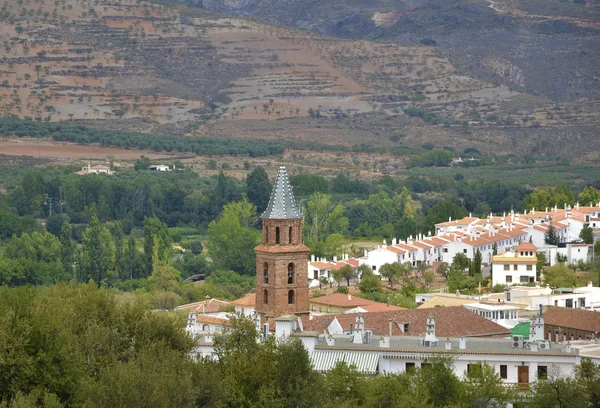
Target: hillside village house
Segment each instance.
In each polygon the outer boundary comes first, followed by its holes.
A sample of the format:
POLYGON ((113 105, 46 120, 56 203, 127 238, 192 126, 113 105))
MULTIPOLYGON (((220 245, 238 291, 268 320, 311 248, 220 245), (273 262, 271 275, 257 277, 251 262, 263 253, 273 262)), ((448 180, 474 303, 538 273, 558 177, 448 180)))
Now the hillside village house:
POLYGON ((574 309, 600 310, 600 287, 594 287, 589 281, 586 287, 563 288, 557 288, 555 291, 548 287, 538 287, 512 286, 505 288, 504 294, 506 302, 522 305, 531 310, 538 310, 540 306, 555 306, 574 309))
POLYGON ((392 239, 390 246, 385 242, 359 259, 360 263, 369 265, 376 275, 383 264, 396 262, 401 263, 410 262, 414 267, 421 262, 431 266, 436 262, 451 263, 456 254, 461 253, 472 260, 479 249, 485 266, 491 264, 495 248, 497 254, 514 251, 520 243, 531 241, 538 251, 545 254, 548 265, 557 264, 557 254, 566 257, 568 265, 582 261, 587 262, 591 253, 589 246, 579 239, 580 232, 584 227, 600 228, 600 203, 595 206, 584 207, 578 204, 574 207, 567 206, 563 209, 553 208, 542 211, 531 210, 522 214, 513 212, 499 216, 490 215, 484 219, 471 216, 436 224, 434 236, 424 236, 410 237, 405 240, 392 239), (545 236, 551 224, 560 242, 558 246, 545 244, 545 236))
POLYGON ((338 261, 336 256, 333 257, 333 261, 329 262, 322 258, 318 259, 313 254, 308 264, 308 270, 309 288, 321 287, 321 279, 326 279, 328 283, 332 283, 335 281, 333 277, 333 272, 338 270, 346 266, 350 266, 352 269, 356 270, 360 264, 359 259, 350 258, 347 254, 343 254, 343 259, 338 261))
POLYGON ((235 308, 235 312, 249 317, 254 315, 255 311, 256 297, 256 293, 250 293, 241 298, 231 302, 231 303, 235 308))
POLYGON ((514 283, 532 283, 536 281, 536 265, 537 263, 536 248, 532 243, 525 242, 518 245, 514 251, 507 252, 492 257, 492 285, 511 285, 514 283))
POLYGON ((103 174, 110 175, 114 174, 114 173, 109 166, 101 165, 92 166, 89 162, 88 165, 83 167, 81 171, 75 173, 79 175, 96 174, 103 174))

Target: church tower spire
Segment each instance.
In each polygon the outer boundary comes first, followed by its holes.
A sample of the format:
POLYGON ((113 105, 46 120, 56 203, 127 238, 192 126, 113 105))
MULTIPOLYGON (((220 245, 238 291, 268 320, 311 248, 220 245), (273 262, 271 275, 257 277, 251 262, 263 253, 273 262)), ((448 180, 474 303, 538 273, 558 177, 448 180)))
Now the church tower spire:
POLYGON ((303 244, 302 239, 303 216, 294 197, 285 166, 280 166, 267 208, 261 216, 263 237, 262 243, 255 248, 256 256, 256 312, 269 317, 289 313, 308 312, 308 256, 311 250, 303 244))

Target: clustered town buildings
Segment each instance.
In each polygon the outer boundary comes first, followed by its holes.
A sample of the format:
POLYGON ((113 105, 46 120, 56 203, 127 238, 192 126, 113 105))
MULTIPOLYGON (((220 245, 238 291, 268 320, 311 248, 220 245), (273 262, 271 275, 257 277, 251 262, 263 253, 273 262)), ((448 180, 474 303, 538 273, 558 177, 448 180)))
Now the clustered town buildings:
MULTIPOLYGON (((310 250, 302 242, 303 217, 293 196, 285 168, 280 167, 268 208, 261 216, 263 228, 262 243, 256 247, 256 292, 231 303, 236 311, 254 319, 263 339, 271 335, 281 342, 292 336, 300 339, 310 355, 315 371, 329 371, 339 362, 346 362, 365 374, 398 373, 427 364, 429 359, 440 356, 453 358, 456 375, 461 376, 473 365, 488 362, 506 383, 529 383, 546 376, 550 367, 556 367, 565 375, 572 375, 574 366, 585 357, 600 365, 600 314, 593 310, 600 307, 600 289, 589 285, 583 288, 564 288, 557 294, 549 288, 537 286, 509 286, 505 292, 478 299, 458 294, 429 293, 417 295, 418 308, 409 310, 338 293, 309 299, 309 282, 330 276, 328 272, 346 265, 357 268, 360 264, 368 264, 376 274, 384 263, 451 262, 455 254, 462 253, 472 258, 479 249, 485 263, 493 262, 496 282, 529 283, 535 279, 536 251, 565 252, 570 262, 587 259, 587 247, 573 242, 582 228, 591 222, 599 222, 600 207, 580 207, 550 210, 482 219, 470 217, 436 225, 436 235, 385 244, 359 259, 307 260, 310 250), (564 245, 549 247, 543 243, 543 236, 551 221, 564 245), (500 255, 492 256, 494 245, 500 255), (543 314, 543 306, 550 306, 543 314)), ((227 326, 228 316, 214 300, 179 307, 189 311, 187 330, 197 341, 196 356, 214 357, 214 335, 227 326)))

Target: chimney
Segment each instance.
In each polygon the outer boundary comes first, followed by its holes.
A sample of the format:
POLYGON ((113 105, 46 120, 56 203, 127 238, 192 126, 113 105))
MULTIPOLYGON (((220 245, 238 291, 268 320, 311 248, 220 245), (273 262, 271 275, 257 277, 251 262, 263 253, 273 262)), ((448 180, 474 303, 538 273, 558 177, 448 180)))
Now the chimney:
POLYGON ((388 324, 388 334, 391 338, 392 335, 393 323, 391 318, 390 317, 388 324))
POLYGON ((567 343, 565 346, 565 352, 567 353, 571 353, 572 351, 572 347, 570 343, 567 343))
POLYGON ((536 340, 532 340, 534 341, 530 342, 530 351, 532 352, 536 352, 538 351, 538 347, 537 342, 536 340))
POLYGON ((398 239, 394 238, 392 240, 392 245, 396 245, 397 244, 397 240, 398 239))
POLYGON ((338 261, 337 257, 338 256, 333 256, 333 263, 337 263, 337 259, 338 261))
POLYGON ((389 348, 390 346, 390 338, 386 336, 380 338, 379 345, 380 348, 389 348))
POLYGON ((452 346, 451 347, 451 342, 449 338, 447 338, 445 342, 445 350, 451 350, 452 346))
POLYGON ((459 341, 459 349, 464 350, 466 349, 466 337, 461 337, 459 341))
POLYGON ((315 256, 313 253, 311 256, 311 262, 314 263, 315 261, 315 256))
POLYGON ((437 346, 438 341, 435 335, 435 316, 431 315, 427 317, 426 326, 426 333, 425 337, 421 342, 421 344, 427 347, 433 347, 437 346))

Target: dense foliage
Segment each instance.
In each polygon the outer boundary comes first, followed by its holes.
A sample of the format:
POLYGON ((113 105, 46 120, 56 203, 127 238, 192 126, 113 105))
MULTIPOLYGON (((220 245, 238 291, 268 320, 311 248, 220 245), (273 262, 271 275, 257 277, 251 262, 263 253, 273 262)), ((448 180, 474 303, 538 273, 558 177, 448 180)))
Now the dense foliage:
POLYGON ((596 406, 600 386, 600 368, 585 359, 576 368, 574 378, 564 378, 550 371, 547 379, 536 382, 531 389, 520 389, 518 393, 504 387, 498 374, 486 364, 474 366, 460 378, 455 376, 450 359, 430 359, 427 365, 399 374, 364 377, 342 362, 331 371, 323 374, 313 371, 308 353, 297 339, 279 343, 272 339, 257 343, 259 335, 253 322, 244 318, 233 317, 229 328, 215 339, 215 352, 219 359, 192 359, 193 341, 183 332, 184 316, 149 312, 138 298, 128 299, 92 285, 71 284, 39 289, 31 287, 0 288, 0 406, 9 407, 45 406, 50 407, 236 407, 441 407, 488 406, 489 401, 527 403, 533 407, 596 406))

